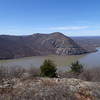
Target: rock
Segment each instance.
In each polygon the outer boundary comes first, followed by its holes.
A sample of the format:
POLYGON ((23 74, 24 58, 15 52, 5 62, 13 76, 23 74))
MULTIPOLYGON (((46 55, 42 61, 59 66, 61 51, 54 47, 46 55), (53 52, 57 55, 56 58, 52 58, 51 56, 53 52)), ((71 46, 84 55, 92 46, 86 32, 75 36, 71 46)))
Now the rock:
MULTIPOLYGON (((100 82, 92 82, 84 81, 77 79, 71 78, 73 79, 61 78, 63 79, 57 78, 40 78, 34 79, 35 78, 31 79, 22 80, 18 79, 14 79, 13 83, 14 82, 16 82, 12 85, 12 89, 9 88, 10 91, 8 92, 6 92, 7 88, 6 87, 0 87, 0 99, 1 100, 1 98, 3 98, 2 100, 8 100, 9 98, 13 98, 10 100, 17 100, 15 99, 20 100, 100 100, 100 82), (1 89, 3 88, 3 92, 1 92, 1 89), (5 92, 4 90, 5 88, 5 92)), ((7 84, 6 81, 5 84, 7 84)))

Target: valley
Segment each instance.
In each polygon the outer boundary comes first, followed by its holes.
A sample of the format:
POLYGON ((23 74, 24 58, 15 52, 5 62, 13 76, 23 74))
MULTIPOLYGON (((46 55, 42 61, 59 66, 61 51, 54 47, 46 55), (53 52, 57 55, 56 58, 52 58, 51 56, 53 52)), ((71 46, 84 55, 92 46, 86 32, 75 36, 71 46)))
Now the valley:
MULTIPOLYGON (((80 55, 53 55, 55 54, 47 55, 36 55, 38 56, 30 55, 33 57, 21 57, 20 59, 20 57, 22 54, 18 57, 17 55, 18 58, 15 57, 14 59, 5 60, 4 58, 4 60, 0 60, 0 65, 2 66, 6 66, 11 67, 9 66, 13 67, 12 66, 14 67, 17 66, 28 68, 33 66, 37 68, 39 68, 39 66, 43 63, 45 59, 49 59, 53 61, 57 66, 60 70, 63 70, 69 67, 66 66, 68 66, 73 62, 78 60, 86 66, 91 67, 95 66, 99 66, 100 64, 98 60, 99 58, 100 60, 100 50, 99 48, 97 49, 95 48, 99 47, 100 47, 100 37, 71 37, 77 44, 86 49, 87 49, 88 52, 89 52, 91 53, 86 53, 85 55, 85 53, 80 55)), ((16 40, 16 38, 14 39, 14 37, 11 38, 10 36, 9 38, 11 39, 9 40, 16 40)), ((24 50, 23 52, 25 51, 25 55, 27 51, 24 50)), ((56 36, 60 36, 57 34, 56 32, 56 36)), ((39 35, 41 34, 37 34, 34 36, 39 35)), ((17 50, 20 50, 21 46, 20 48, 17 50)), ((15 48, 10 47, 13 49, 15 48)), ((20 53, 19 54, 22 52, 20 51, 19 51, 20 53)), ((63 35, 61 34, 60 34, 61 36, 63 35)), ((2 51, 1 54, 3 53, 2 51)), ((15 54, 16 56, 16 51, 15 54)))

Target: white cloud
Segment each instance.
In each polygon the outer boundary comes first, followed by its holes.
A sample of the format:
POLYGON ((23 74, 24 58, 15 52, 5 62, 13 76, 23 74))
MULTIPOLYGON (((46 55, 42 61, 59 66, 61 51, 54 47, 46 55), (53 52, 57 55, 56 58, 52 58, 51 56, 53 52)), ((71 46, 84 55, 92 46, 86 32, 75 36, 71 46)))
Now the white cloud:
POLYGON ((66 26, 62 27, 53 27, 47 28, 50 30, 77 30, 86 29, 90 27, 88 26, 66 26))

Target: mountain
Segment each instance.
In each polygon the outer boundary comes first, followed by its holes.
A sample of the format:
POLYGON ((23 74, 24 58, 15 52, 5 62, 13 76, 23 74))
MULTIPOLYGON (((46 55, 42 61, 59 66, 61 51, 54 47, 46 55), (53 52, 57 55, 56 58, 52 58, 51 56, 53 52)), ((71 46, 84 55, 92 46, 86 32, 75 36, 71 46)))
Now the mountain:
POLYGON ((7 59, 16 58, 32 56, 41 56, 54 54, 55 55, 77 55, 85 53, 87 53, 87 50, 86 50, 81 47, 70 38, 61 33, 57 32, 49 34, 41 34, 39 33, 31 35, 23 36, 18 36, 2 35, 0 37, 0 59, 7 59))

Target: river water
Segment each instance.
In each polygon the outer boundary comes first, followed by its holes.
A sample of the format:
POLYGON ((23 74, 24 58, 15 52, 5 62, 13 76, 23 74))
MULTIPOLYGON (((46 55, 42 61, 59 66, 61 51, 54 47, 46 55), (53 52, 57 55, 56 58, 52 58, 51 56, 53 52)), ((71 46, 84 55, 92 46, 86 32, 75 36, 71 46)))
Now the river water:
POLYGON ((13 67, 11 66, 16 67, 14 66, 18 67, 16 66, 28 68, 31 67, 38 67, 36 68, 40 67, 40 66, 43 62, 45 59, 51 59, 58 67, 58 69, 63 70, 66 68, 69 68, 66 66, 68 66, 73 62, 77 60, 78 60, 83 64, 85 65, 83 66, 90 67, 96 67, 100 66, 100 48, 96 48, 99 50, 96 52, 95 52, 83 55, 69 56, 57 56, 53 55, 47 56, 40 56, 28 57, 19 59, 7 60, 2 60, 0 61, 0 65, 2 66, 13 67))
POLYGON ((79 61, 87 67, 100 67, 100 48, 97 48, 98 51, 96 52, 90 53, 84 56, 83 58, 79 59, 79 61))

